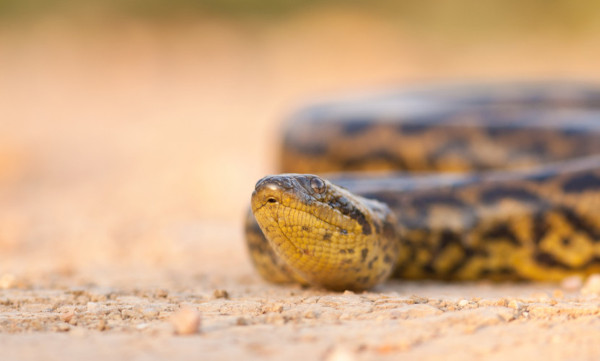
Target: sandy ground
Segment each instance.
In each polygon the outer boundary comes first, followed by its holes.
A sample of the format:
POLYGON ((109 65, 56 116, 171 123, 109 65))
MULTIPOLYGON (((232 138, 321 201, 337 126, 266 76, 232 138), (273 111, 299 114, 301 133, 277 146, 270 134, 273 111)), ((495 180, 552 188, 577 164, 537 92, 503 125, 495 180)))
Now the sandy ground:
POLYGON ((354 89, 380 88, 439 79, 556 78, 600 79, 597 68, 600 40, 595 34, 498 37, 488 41, 419 37, 398 25, 349 11, 303 15, 267 25, 220 20, 188 21, 177 24, 149 24, 141 21, 89 22, 64 22, 54 17, 32 23, 5 23, 0 26, 0 360, 79 359, 93 360, 214 359, 362 360, 373 359, 471 360, 486 359, 599 359, 600 299, 594 279, 583 286, 572 280, 563 285, 523 284, 462 284, 389 282, 365 294, 337 293, 266 284, 253 272, 244 248, 241 221, 255 180, 274 170, 274 142, 281 119, 304 100, 354 89), (175 336, 175 328, 200 317, 199 333, 175 336), (189 311, 172 320, 181 308, 189 311))

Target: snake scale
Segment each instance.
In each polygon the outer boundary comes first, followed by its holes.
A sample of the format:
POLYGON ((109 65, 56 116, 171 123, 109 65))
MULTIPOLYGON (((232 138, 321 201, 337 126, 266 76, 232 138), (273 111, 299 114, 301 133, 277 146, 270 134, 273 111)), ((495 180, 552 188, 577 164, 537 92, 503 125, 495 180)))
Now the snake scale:
POLYGON ((519 84, 474 84, 415 88, 394 92, 371 94, 316 104, 300 110, 285 123, 280 160, 280 174, 265 177, 256 184, 246 222, 246 237, 251 259, 262 277, 273 282, 295 282, 337 290, 360 290, 370 288, 391 276, 407 279, 472 280, 478 279, 556 281, 571 275, 586 275, 600 271, 600 87, 590 84, 571 82, 544 82, 519 84))

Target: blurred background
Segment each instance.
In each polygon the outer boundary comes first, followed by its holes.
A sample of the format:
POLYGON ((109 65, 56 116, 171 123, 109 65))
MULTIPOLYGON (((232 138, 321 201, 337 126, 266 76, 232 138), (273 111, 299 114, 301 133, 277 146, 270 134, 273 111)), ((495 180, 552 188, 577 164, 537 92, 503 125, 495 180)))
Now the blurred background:
POLYGON ((87 274, 97 280, 114 273, 182 271, 197 274, 252 274, 243 243, 242 220, 255 182, 264 175, 276 171, 275 154, 282 119, 307 101, 344 93, 443 81, 548 79, 600 80, 600 2, 561 0, 425 0, 419 1, 361 0, 347 1, 325 0, 0 0, 0 277, 87 274))

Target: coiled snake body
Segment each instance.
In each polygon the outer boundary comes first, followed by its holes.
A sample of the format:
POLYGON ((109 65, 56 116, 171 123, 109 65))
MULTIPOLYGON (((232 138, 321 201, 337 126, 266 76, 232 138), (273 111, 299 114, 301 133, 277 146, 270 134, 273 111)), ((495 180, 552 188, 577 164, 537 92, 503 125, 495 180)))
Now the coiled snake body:
POLYGON ((590 85, 570 83, 452 86, 410 90, 315 105, 299 112, 286 123, 281 159, 281 174, 263 178, 257 183, 252 196, 252 213, 246 221, 246 236, 251 258, 262 277, 274 282, 299 282, 337 290, 370 288, 390 275, 407 279, 475 280, 485 278, 495 280, 541 280, 556 281, 570 275, 600 272, 600 88, 590 85))

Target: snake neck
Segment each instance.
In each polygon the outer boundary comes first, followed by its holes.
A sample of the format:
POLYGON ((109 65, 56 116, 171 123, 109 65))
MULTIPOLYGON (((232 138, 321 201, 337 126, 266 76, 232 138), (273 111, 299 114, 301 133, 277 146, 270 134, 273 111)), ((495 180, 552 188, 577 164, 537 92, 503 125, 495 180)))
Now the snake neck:
POLYGON ((262 178, 257 184, 251 200, 253 213, 260 227, 277 255, 300 277, 312 284, 335 290, 351 289, 356 290, 367 289, 384 280, 391 273, 398 258, 398 233, 394 216, 385 204, 354 195, 348 191, 316 176, 303 174, 284 174, 262 178))

